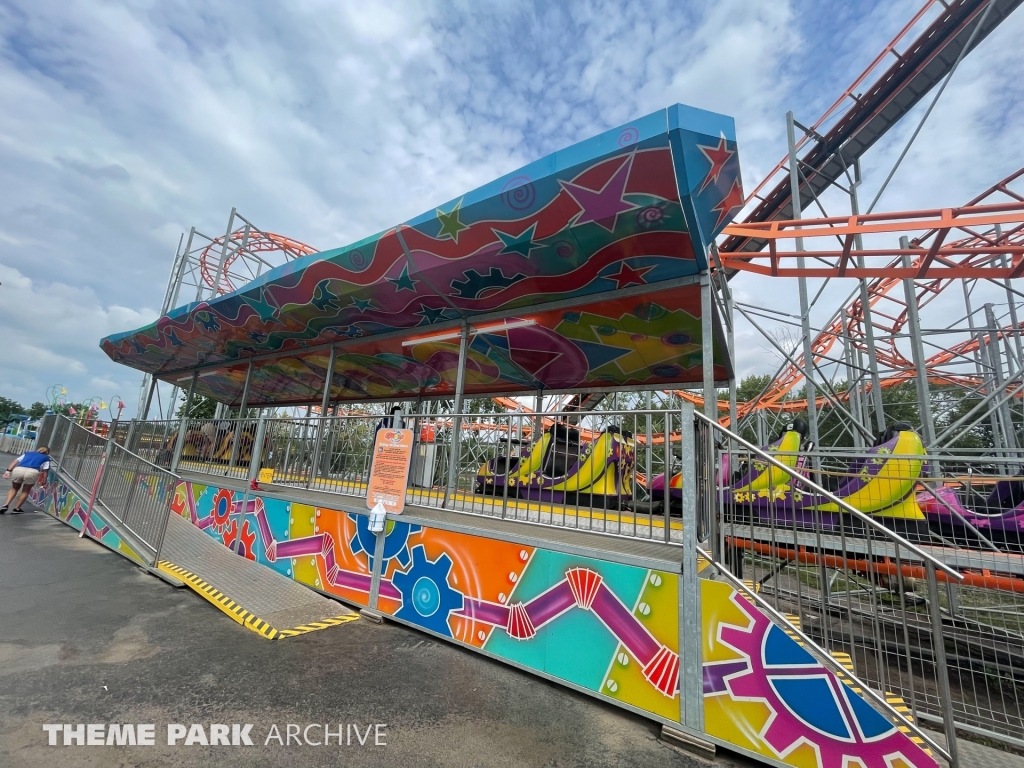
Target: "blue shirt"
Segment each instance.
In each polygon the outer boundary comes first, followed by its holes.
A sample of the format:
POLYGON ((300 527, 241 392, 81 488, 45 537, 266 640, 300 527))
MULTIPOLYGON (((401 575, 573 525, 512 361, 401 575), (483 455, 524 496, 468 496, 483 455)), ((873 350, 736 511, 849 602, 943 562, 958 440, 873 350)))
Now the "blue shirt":
POLYGON ((18 457, 17 466, 30 469, 43 470, 49 470, 50 456, 40 452, 30 451, 24 453, 18 457))

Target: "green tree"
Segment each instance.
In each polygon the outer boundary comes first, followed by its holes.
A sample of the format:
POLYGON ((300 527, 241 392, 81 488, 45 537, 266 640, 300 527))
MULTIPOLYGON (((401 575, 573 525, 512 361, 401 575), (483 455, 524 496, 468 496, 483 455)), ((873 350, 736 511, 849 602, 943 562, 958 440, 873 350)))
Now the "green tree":
POLYGON ((33 419, 37 419, 43 416, 48 408, 46 404, 42 402, 36 401, 31 406, 28 411, 28 415, 33 419))
MULTIPOLYGON (((193 419, 213 419, 216 412, 217 402, 215 399, 199 394, 193 396, 191 405, 186 416, 193 419)), ((185 403, 183 402, 179 407, 176 414, 180 417, 185 416, 185 403)))
POLYGON ((770 382, 772 377, 767 374, 762 375, 754 375, 748 376, 742 379, 736 389, 736 398, 738 402, 748 402, 755 399, 767 387, 770 382))
POLYGON ((13 414, 21 414, 26 413, 20 403, 5 397, 0 397, 0 424, 7 424, 13 414))

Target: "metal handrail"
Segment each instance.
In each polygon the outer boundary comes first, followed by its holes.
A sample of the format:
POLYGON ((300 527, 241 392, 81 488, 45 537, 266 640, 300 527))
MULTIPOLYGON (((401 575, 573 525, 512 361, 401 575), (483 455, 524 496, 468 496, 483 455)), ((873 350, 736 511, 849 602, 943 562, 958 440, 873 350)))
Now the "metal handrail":
POLYGON ((963 581, 964 577, 956 570, 926 552, 906 539, 819 485, 793 468, 787 466, 768 453, 737 435, 702 413, 695 411, 695 417, 723 433, 730 439, 762 458, 774 467, 783 471, 818 494, 824 497, 874 530, 912 552, 923 561, 932 565, 958 581, 963 581))
POLYGON ((735 588, 741 591, 772 619, 781 624, 798 636, 827 666, 831 667, 832 671, 848 678, 858 686, 874 702, 902 724, 910 729, 948 761, 952 758, 949 753, 910 719, 889 705, 883 696, 874 690, 852 672, 843 667, 832 657, 830 653, 812 640, 802 629, 791 622, 767 601, 729 571, 727 567, 716 561, 709 552, 697 545, 697 552, 717 569, 718 573, 735 588))

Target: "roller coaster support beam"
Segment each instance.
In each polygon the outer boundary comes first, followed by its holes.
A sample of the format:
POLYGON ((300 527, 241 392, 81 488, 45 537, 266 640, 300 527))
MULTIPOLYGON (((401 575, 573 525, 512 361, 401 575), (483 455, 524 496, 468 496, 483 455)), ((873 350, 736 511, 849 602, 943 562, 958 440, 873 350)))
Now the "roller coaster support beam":
POLYGON ((220 257, 218 263, 216 273, 211 291, 211 298, 217 297, 226 263, 228 251, 236 213, 236 208, 232 207, 224 239, 222 244, 220 257))
MULTIPOLYGON (((806 379, 807 371, 756 322, 756 321, 739 306, 740 311, 749 323, 771 343, 785 360, 801 375, 806 379)), ((846 415, 855 429, 861 431, 865 437, 872 437, 870 429, 859 420, 856 415, 843 407, 839 399, 824 388, 821 392, 823 401, 828 403, 831 407, 846 415)))
MULTIPOLYGON (((927 370, 926 358, 924 352, 918 310, 916 286, 912 278, 903 278, 904 290, 907 309, 907 318, 910 335, 912 358, 915 369, 922 435, 926 448, 933 449, 935 441, 935 432, 927 370)), ((901 250, 910 247, 905 236, 901 240, 901 250)), ((904 254, 903 266, 910 266, 910 257, 904 254)))
POLYGON ((463 407, 463 402, 466 360, 469 334, 469 325, 464 320, 461 332, 452 425, 452 433, 448 475, 442 507, 447 508, 449 502, 454 491, 458 476, 458 466, 460 458, 461 414, 463 407))
MULTIPOLYGON (((988 330, 987 350, 992 372, 992 380, 995 391, 1002 392, 1006 390, 1003 375, 1003 361, 1000 349, 1000 340, 992 303, 985 303, 984 308, 988 330)), ((998 407, 997 415, 1000 421, 1005 446, 1012 454, 1016 453, 1018 447, 1008 402, 1004 401, 998 407)))
MULTIPOLYGON (((866 279, 860 276, 859 280, 863 325, 868 354, 868 366, 870 371, 872 384, 871 391, 876 427, 879 433, 885 431, 884 403, 881 390, 881 382, 877 358, 871 303, 866 279)), ((862 181, 860 161, 858 157, 854 164, 854 181, 850 186, 851 215, 855 216, 859 215, 859 203, 858 190, 862 181)), ((855 233, 853 243, 858 251, 863 251, 862 233, 855 233)), ((863 254, 857 257, 858 267, 863 268, 865 264, 863 254)))
POLYGON ((848 217, 825 217, 814 219, 733 224, 724 229, 726 234, 766 240, 769 246, 768 252, 720 252, 725 271, 746 271, 770 276, 815 277, 964 278, 1006 279, 1024 276, 1024 245, 1005 237, 1003 242, 955 242, 943 245, 957 229, 966 237, 977 238, 977 232, 996 226, 1012 226, 1011 233, 1024 226, 1024 202, 1015 202, 879 214, 855 214, 848 217), (911 248, 905 253, 916 260, 911 268, 891 265, 892 259, 906 254, 900 249, 867 249, 854 246, 858 235, 907 234, 915 232, 926 233, 932 240, 929 246, 915 245, 926 236, 910 241, 911 248), (782 251, 778 247, 781 242, 792 240, 804 241, 816 238, 839 239, 840 248, 782 251), (819 265, 800 268, 799 261, 808 253, 814 256, 819 265), (783 265, 794 258, 798 261, 796 268, 783 265), (999 260, 1010 255, 1010 263, 1002 266, 999 260), (970 264, 957 257, 974 256, 970 264), (862 257, 871 261, 860 267, 862 257), (991 256, 979 263, 979 256, 991 256))
MULTIPOLYGON (((845 310, 841 310, 841 322, 844 358, 847 376, 849 399, 849 408, 851 412, 858 421, 863 419, 863 411, 861 407, 860 390, 856 383, 859 377, 854 375, 853 351, 848 326, 848 317, 845 310)), ((854 448, 860 448, 864 447, 863 437, 859 429, 852 430, 854 448)), ((767 444, 762 440, 761 445, 767 444)))
MULTIPOLYGON (((816 380, 814 376, 809 317, 809 306, 806 277, 802 273, 798 280, 801 320, 801 331, 804 360, 809 362, 805 375, 805 387, 810 438, 816 449, 819 444, 818 426, 816 400, 817 394, 816 380)), ((801 217, 802 207, 800 193, 798 159, 796 153, 795 129, 793 112, 789 111, 786 115, 789 156, 789 171, 792 200, 796 201, 793 206, 793 215, 798 221, 801 217)), ((795 243, 798 268, 801 272, 805 270, 803 238, 797 237, 795 243)))

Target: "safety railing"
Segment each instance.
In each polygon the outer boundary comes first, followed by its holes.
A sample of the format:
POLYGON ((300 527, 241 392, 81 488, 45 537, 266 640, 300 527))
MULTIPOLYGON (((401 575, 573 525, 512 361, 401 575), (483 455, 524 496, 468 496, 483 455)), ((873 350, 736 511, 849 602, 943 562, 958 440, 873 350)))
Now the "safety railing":
MULTIPOLYGON (((663 410, 546 413, 408 414, 402 422, 413 431, 415 440, 406 502, 548 525, 575 527, 610 534, 679 543, 682 529, 661 487, 680 465, 680 412, 663 410), (667 432, 677 437, 667 441, 659 437, 667 432)), ((136 424, 131 430, 131 445, 136 452, 165 467, 244 479, 250 475, 265 482, 355 496, 365 496, 377 428, 391 420, 377 416, 284 418, 250 419, 188 420, 182 423, 152 422, 136 424), (259 456, 259 466, 251 466, 254 453, 259 456)))
MULTIPOLYGON (((934 717, 945 729, 955 751, 952 721, 966 721, 965 710, 947 702, 965 701, 966 682, 947 662, 945 636, 953 630, 948 596, 963 588, 960 573, 929 549, 935 544, 911 512, 925 462, 880 451, 839 459, 761 450, 690 410, 405 415, 403 423, 415 436, 406 503, 545 525, 561 526, 682 545, 683 469, 692 461, 696 535, 722 567, 834 657, 849 655, 848 672, 884 697, 904 700, 914 725, 934 717), (684 431, 693 431, 692 446, 684 456, 684 431), (867 488, 854 496, 856 482, 867 488)), ((365 498, 377 429, 392 422, 377 415, 286 419, 194 421, 179 424, 172 448, 180 468, 365 498)), ((134 428, 132 436, 174 431, 166 425, 134 428)), ((149 439, 167 453, 167 442, 149 439)))
POLYGON ((171 420, 137 421, 131 423, 126 440, 125 447, 132 452, 142 457, 161 468, 170 469, 175 455, 175 449, 179 435, 180 419, 171 420))
MULTIPOLYGON (((156 564, 161 549, 176 485, 180 478, 175 474, 132 452, 115 441, 118 430, 108 430, 106 438, 62 416, 54 426, 54 436, 63 439, 55 453, 57 472, 74 483, 90 511, 95 509, 105 521, 130 543, 151 567, 156 564)), ((122 438, 127 440, 129 432, 125 431, 122 438)))
POLYGON ((208 419, 204 420, 190 419, 180 424, 176 439, 177 464, 172 458, 172 467, 243 479, 247 477, 259 420, 248 418, 238 419, 208 419))
MULTIPOLYGON (((887 477, 859 493, 865 506, 882 508, 895 491, 903 501, 873 514, 885 524, 892 526, 894 512, 906 515, 899 523, 908 538, 913 537, 927 553, 963 572, 963 580, 940 583, 936 596, 941 610, 945 650, 950 680, 949 705, 958 728, 1024 747, 1024 475, 1021 471, 1024 455, 1003 450, 997 455, 954 453, 901 453, 895 444, 882 454, 818 451, 804 452, 799 458, 824 486, 836 491, 847 488, 874 465, 887 477)), ((936 695, 922 698, 921 717, 925 719, 942 716, 936 695)), ((927 584, 910 579, 911 590, 905 599, 911 602, 928 598, 927 584)), ((916 622, 908 624, 911 643, 916 643, 913 633, 916 622)), ((910 434, 904 444, 917 442, 910 434)))
POLYGON ((162 546, 174 493, 179 477, 133 453, 111 440, 107 446, 106 456, 97 486, 95 499, 107 519, 111 518, 143 545, 149 564, 155 567, 162 546))
POLYGON ((928 524, 916 506, 915 488, 924 464, 916 434, 898 435, 873 451, 847 457, 844 471, 799 452, 800 434, 787 433, 773 451, 759 449, 698 414, 715 443, 717 499, 706 506, 712 555, 777 612, 790 617, 795 625, 834 656, 848 656, 851 673, 892 701, 902 699, 914 721, 935 721, 945 732, 954 764, 956 760, 955 720, 964 713, 953 702, 970 700, 976 704, 975 688, 966 685, 948 658, 955 642, 971 640, 957 633, 943 596, 959 589, 964 577, 929 548, 928 524))
POLYGON ((60 450, 58 464, 61 472, 85 489, 90 489, 98 477, 107 442, 106 438, 76 423, 68 421, 69 429, 60 450))
POLYGON ((260 468, 271 473, 274 483, 348 495, 365 496, 377 426, 382 423, 381 417, 348 416, 331 418, 269 419, 265 425, 265 435, 260 468))
MULTIPOLYGON (((67 437, 70 432, 73 422, 69 419, 61 415, 57 415, 54 419, 52 430, 47 443, 51 457, 59 461, 62 455, 63 450, 67 437)), ((44 444, 41 440, 37 445, 42 445, 44 444)))
POLYGON ((50 448, 54 430, 58 416, 52 413, 46 413, 40 420, 33 445, 34 448, 45 447, 50 448))
POLYGON ((728 567, 714 559, 712 554, 700 547, 696 547, 697 553, 707 560, 713 571, 705 574, 705 578, 718 578, 727 582, 746 599, 759 608, 777 624, 785 628, 788 634, 796 639, 832 672, 860 689, 876 708, 886 713, 891 720, 912 731, 924 740, 928 746, 948 761, 952 758, 948 750, 940 744, 928 730, 922 729, 918 723, 900 707, 893 706, 893 698, 874 689, 843 663, 845 657, 837 657, 830 650, 819 645, 812 636, 805 631, 793 615, 780 612, 778 607, 764 597, 754 585, 737 577, 728 567))

